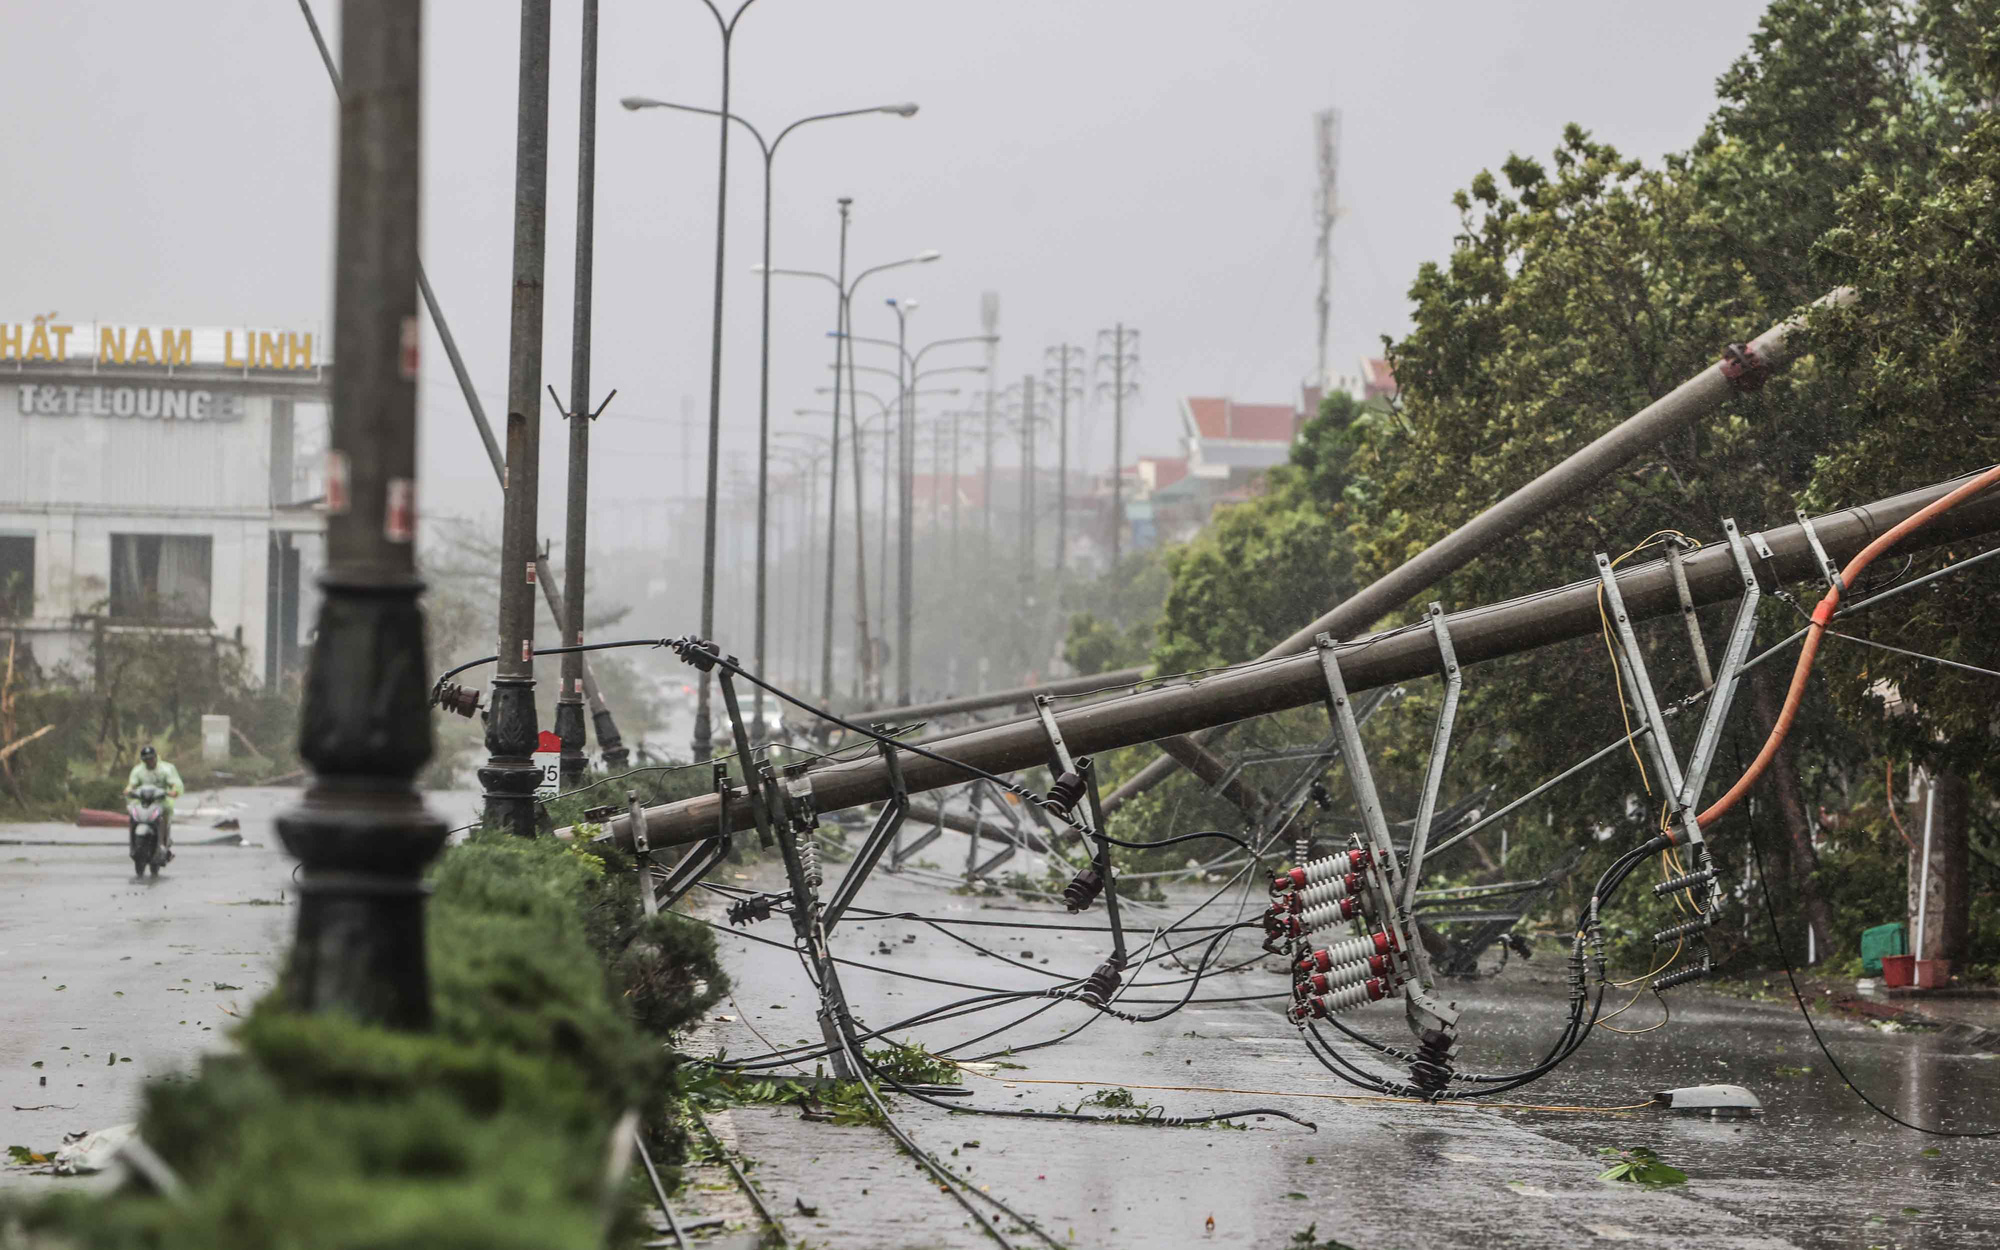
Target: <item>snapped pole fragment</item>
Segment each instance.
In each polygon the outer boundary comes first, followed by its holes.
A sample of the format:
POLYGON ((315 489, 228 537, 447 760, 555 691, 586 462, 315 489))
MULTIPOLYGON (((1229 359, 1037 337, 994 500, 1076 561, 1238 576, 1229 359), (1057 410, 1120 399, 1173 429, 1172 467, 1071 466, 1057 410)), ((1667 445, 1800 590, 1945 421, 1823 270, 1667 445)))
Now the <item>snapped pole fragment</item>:
MULTIPOLYGON (((1730 344, 1720 359, 1457 528, 1453 532, 1272 647, 1259 658, 1272 659, 1304 652, 1318 633, 1350 637, 1362 632, 1428 587, 1500 545, 1555 508, 1578 497, 1638 455, 1718 409, 1743 391, 1757 388, 1771 373, 1787 366, 1794 356, 1788 341, 1801 322, 1794 317, 1768 329, 1748 344, 1730 344)), ((1106 798, 1109 812, 1173 773, 1173 760, 1156 760, 1106 798)), ((1853 289, 1842 287, 1824 294, 1813 307, 1846 305, 1855 300, 1853 289)))

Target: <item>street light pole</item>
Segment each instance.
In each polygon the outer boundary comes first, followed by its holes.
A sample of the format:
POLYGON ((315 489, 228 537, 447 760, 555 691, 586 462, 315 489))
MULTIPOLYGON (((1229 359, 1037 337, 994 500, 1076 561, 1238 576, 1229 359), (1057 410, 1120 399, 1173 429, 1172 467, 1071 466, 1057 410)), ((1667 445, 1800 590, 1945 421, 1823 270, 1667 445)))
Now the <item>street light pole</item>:
MULTIPOLYGON (((773 171, 775 158, 784 139, 799 127, 816 122, 874 114, 891 114, 907 118, 916 114, 919 106, 908 102, 810 115, 787 124, 768 143, 759 129, 746 119, 727 112, 725 69, 725 102, 721 111, 645 97, 627 97, 621 102, 626 109, 661 108, 722 117, 725 131, 730 120, 744 126, 758 145, 763 159, 762 260, 756 271, 761 275, 761 325, 756 544, 754 587, 753 665, 760 673, 765 667, 765 647, 767 631, 769 403, 770 381, 770 302, 773 171)), ((760 686, 753 693, 757 737, 763 734, 765 693, 760 686)))
MULTIPOLYGON (((837 552, 841 398, 840 386, 834 388, 831 436, 828 507, 829 513, 822 636, 821 677, 822 701, 830 707, 834 698, 833 658, 834 654, 836 556, 837 552)), ((844 320, 848 234, 852 197, 841 197, 838 201, 840 218, 839 251, 836 278, 836 322, 840 330, 846 331, 844 320)), ((845 339, 836 337, 836 382, 845 339)))
MULTIPOLYGON (((563 596, 567 619, 558 622, 561 643, 583 645, 585 632, 589 442, 594 412, 591 405, 590 379, 594 240, 594 164, 599 0, 583 0, 582 22, 575 276, 573 298, 572 370, 569 412, 569 450, 563 596)), ((560 773, 564 790, 579 784, 586 772, 583 653, 579 651, 562 655, 560 689, 555 710, 555 728, 561 742, 560 773)))
MULTIPOLYGON (((721 37, 721 95, 719 113, 718 175, 711 354, 709 437, 707 455, 700 634, 705 639, 713 638, 714 624, 720 425, 721 368, 722 364, 730 88, 733 38, 737 24, 755 0, 743 0, 733 15, 726 20, 712 0, 701 0, 716 21, 721 37)), ((707 760, 712 752, 711 673, 705 669, 698 674, 696 713, 691 748, 695 761, 707 760)))
POLYGON ((899 394, 897 426, 898 476, 898 559, 897 700, 899 704, 911 703, 911 632, 913 604, 912 547, 913 542, 912 503, 914 436, 909 391, 911 387, 904 374, 907 361, 907 316, 918 308, 915 301, 899 301, 893 298, 886 301, 897 315, 898 380, 899 394))
POLYGON ((433 753, 424 629, 415 556, 417 363, 409 336, 417 318, 421 97, 421 6, 402 0, 346 0, 341 21, 342 63, 346 71, 340 113, 334 324, 342 362, 332 378, 324 591, 305 684, 298 751, 313 775, 300 802, 279 814, 278 835, 301 866, 296 934, 284 983, 291 1006, 307 1012, 336 1012, 364 1022, 418 1030, 431 1022, 424 931, 424 867, 445 843, 446 823, 427 811, 412 779, 433 753))
POLYGON ((534 693, 533 655, 545 243, 550 12, 550 0, 522 0, 520 50, 506 461, 498 614, 499 655, 490 695, 485 737, 490 760, 478 773, 484 792, 484 824, 528 838, 536 833, 535 793, 540 775, 533 762, 539 734, 534 693))

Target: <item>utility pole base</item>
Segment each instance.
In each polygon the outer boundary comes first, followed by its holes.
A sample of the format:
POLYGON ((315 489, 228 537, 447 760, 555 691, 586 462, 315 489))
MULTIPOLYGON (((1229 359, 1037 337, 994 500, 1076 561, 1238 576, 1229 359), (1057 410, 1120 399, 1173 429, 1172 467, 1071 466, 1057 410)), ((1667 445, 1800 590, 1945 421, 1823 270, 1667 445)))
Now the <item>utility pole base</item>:
POLYGON ((526 838, 537 835, 535 792, 541 774, 531 759, 539 739, 532 679, 496 678, 490 688, 486 743, 491 754, 487 766, 478 770, 484 801, 483 822, 487 828, 503 830, 526 838))
POLYGON ((586 723, 582 701, 565 699, 556 704, 554 729, 561 742, 559 770, 563 788, 568 789, 581 782, 588 772, 589 762, 586 747, 586 723))

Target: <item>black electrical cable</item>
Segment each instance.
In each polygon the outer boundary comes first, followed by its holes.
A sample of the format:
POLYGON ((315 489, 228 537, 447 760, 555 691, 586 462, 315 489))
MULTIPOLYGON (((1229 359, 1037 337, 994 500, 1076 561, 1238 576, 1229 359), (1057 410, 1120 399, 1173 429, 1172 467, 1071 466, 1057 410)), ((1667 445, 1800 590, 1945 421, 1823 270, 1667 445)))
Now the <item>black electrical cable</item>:
POLYGON ((989 1108, 976 1105, 955 1105, 903 1084, 864 1056, 863 1060, 878 1079, 898 1092, 953 1113, 985 1115, 997 1117, 1106 1123, 1142 1124, 1170 1127, 1185 1127, 1257 1116, 1275 1116, 1317 1132, 1317 1124, 1285 1111, 1272 1108, 1254 1108, 1188 1117, 1147 1116, 1130 1117, 1085 1115, 1073 1112, 1058 1112, 1005 1108, 989 1108))
POLYGON ((1926 1135, 1944 1138, 1966 1138, 1979 1139, 2000 1137, 2000 1129, 1971 1131, 1932 1128, 1912 1123, 1879 1104, 1856 1084, 1829 1049, 1818 1029, 1800 990, 1779 929, 1755 821, 1745 820, 1757 865, 1759 884, 1773 941, 1786 972, 1787 978, 1808 1029, 1819 1050, 1845 1085, 1869 1108, 1897 1125, 1926 1135))
POLYGON ((1241 837, 1222 831, 1194 831, 1152 841, 1133 841, 1121 839, 1105 834, 1095 835, 1112 845, 1127 849, 1143 850, 1161 848, 1184 842, 1202 839, 1220 839, 1234 843, 1254 858, 1258 857, 1256 850, 1241 837))

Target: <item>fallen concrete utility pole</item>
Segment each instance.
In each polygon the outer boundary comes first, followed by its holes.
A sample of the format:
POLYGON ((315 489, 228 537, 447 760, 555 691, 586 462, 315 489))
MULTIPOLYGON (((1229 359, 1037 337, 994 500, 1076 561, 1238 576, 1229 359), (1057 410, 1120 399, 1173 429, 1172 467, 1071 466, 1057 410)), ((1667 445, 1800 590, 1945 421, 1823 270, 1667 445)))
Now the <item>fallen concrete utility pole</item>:
MULTIPOLYGON (((1771 372, 1791 364, 1788 336, 1799 323, 1794 318, 1769 329, 1748 344, 1732 345, 1723 357, 1409 560, 1265 652, 1260 660, 1306 652, 1320 632, 1339 638, 1368 628, 1439 581, 1514 536, 1557 506, 1577 497, 1634 458, 1720 408, 1733 394, 1759 388, 1771 372)), ((1219 758, 1199 750, 1200 739, 1178 744, 1115 789, 1102 803, 1107 815, 1154 786, 1185 763, 1211 785, 1222 772, 1218 765, 1211 774, 1204 769, 1219 758)), ((1854 298, 1850 288, 1838 288, 1815 301, 1814 307, 1847 304, 1854 298)))
MULTIPOLYGON (((464 361, 419 257, 416 263, 416 281, 429 316, 439 337, 504 494, 506 478, 504 457, 477 394, 464 361)), ((608 769, 625 768, 630 757, 587 657, 583 657, 582 678, 597 740, 608 769)), ((569 619, 555 579, 551 576, 546 556, 536 553, 536 577, 560 633, 564 622, 569 619)), ((300 7, 338 98, 343 98, 343 82, 307 0, 300 0, 300 7)))
MULTIPOLYGON (((1192 681, 1066 709, 1054 715, 1060 732, 1073 755, 1093 754, 1322 702, 1328 693, 1319 655, 1308 653, 1205 675, 1192 681)), ((1467 666, 1600 632, 1599 582, 1593 578, 1545 592, 1452 614, 1446 620, 1459 664, 1467 666)), ((903 754, 900 771, 909 792, 963 783, 969 775, 950 760, 1000 774, 1045 764, 1051 744, 1039 720, 975 728, 925 744, 945 761, 903 754)), ((1349 694, 1435 674, 1439 655, 1428 622, 1344 642, 1336 651, 1349 694)), ((1955 488, 1955 480, 1815 519, 1812 526, 1830 558, 1843 562, 1888 528, 1955 488)), ((807 770, 815 807, 822 812, 883 801, 892 794, 889 772, 878 756, 807 770)), ((1805 526, 1794 524, 1752 535, 1758 577, 1768 585, 1823 575, 1805 526)), ((653 846, 686 844, 718 832, 718 797, 707 795, 644 810, 646 833, 653 846)), ((1680 603, 1670 562, 1659 559, 1615 574, 1628 614, 1635 620, 1680 614, 1680 603)), ((1689 593, 1696 606, 1734 599, 1743 587, 1730 547, 1715 543, 1681 558, 1689 593)), ((1899 546, 1907 552, 2000 530, 2000 491, 1964 503, 1899 546)), ((727 808, 731 829, 749 828, 752 807, 739 789, 727 808)), ((631 841, 630 816, 618 816, 605 826, 621 844, 631 841)))
POLYGON ((849 718, 864 723, 901 725, 934 718, 1005 707, 1028 707, 1037 696, 1063 696, 1131 685, 1143 680, 1150 670, 1142 666, 1058 680, 1034 686, 1019 687, 924 703, 862 711, 849 718))

